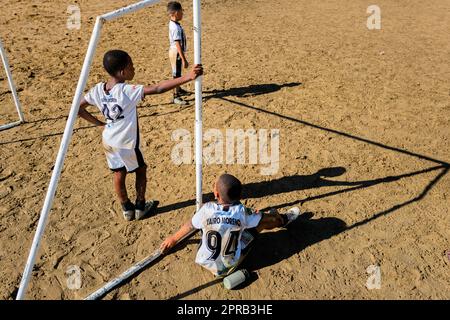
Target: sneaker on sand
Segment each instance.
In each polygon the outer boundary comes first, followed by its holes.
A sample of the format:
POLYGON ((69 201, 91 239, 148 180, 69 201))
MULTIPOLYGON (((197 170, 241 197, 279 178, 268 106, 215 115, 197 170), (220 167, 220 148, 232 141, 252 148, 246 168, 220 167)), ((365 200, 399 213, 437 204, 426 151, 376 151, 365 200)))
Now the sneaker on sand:
POLYGON ((173 103, 179 105, 187 105, 188 103, 184 100, 181 98, 177 97, 173 99, 173 103))
POLYGON ((152 215, 155 211, 157 206, 158 206, 159 202, 155 200, 151 200, 143 204, 138 202, 136 204, 135 216, 136 220, 140 220, 144 218, 146 216, 152 215))
POLYGON ((128 221, 130 221, 134 219, 135 217, 135 208, 133 204, 129 201, 125 202, 127 203, 122 204, 123 215, 125 220, 128 221))
POLYGON ((288 210, 283 216, 285 220, 285 225, 284 223, 283 227, 287 227, 291 222, 297 219, 300 215, 300 210, 298 207, 294 207, 288 210))

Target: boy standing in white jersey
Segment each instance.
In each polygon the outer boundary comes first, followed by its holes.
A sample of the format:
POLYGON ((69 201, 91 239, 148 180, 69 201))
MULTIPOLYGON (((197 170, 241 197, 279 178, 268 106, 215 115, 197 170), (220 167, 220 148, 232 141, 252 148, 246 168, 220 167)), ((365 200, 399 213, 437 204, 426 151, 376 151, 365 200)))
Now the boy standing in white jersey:
MULTIPOLYGON (((173 77, 174 79, 181 77, 182 71, 182 67, 188 68, 189 64, 185 55, 187 48, 186 36, 183 28, 180 23, 183 17, 183 10, 180 2, 172 1, 167 4, 167 10, 170 19, 169 24, 169 40, 170 44, 169 51, 169 59, 171 64, 173 77)), ((186 105, 187 103, 181 97, 181 95, 188 93, 178 86, 174 90, 173 103, 181 105, 186 105)))
POLYGON ((158 84, 149 86, 125 84, 133 79, 135 74, 132 58, 123 50, 111 50, 104 55, 103 64, 110 77, 109 81, 98 84, 89 91, 81 101, 80 105, 79 116, 97 126, 103 126, 103 143, 109 168, 114 172, 114 187, 123 209, 124 218, 129 221, 134 219, 141 220, 149 208, 145 201, 146 185, 146 165, 140 149, 140 145, 137 106, 146 95, 159 94, 170 90, 180 85, 195 79, 204 72, 200 64, 196 66, 186 75, 176 79, 164 81, 158 84), (128 173, 136 173, 136 202, 132 203, 128 197, 125 181, 128 173), (86 110, 87 105, 96 105, 106 119, 106 123, 98 119, 86 110))
POLYGON ((263 230, 268 230, 285 226, 298 217, 298 213, 290 213, 281 215, 277 213, 264 214, 245 207, 240 201, 242 190, 241 182, 232 175, 224 174, 214 184, 214 192, 217 202, 206 203, 201 209, 172 236, 167 238, 161 245, 161 251, 166 252, 174 246, 181 239, 195 229, 201 229, 202 233, 201 245, 196 256, 196 262, 217 276, 223 276, 236 268, 242 261, 250 247, 243 248, 244 243, 243 239, 244 231, 247 230, 254 235, 263 230))

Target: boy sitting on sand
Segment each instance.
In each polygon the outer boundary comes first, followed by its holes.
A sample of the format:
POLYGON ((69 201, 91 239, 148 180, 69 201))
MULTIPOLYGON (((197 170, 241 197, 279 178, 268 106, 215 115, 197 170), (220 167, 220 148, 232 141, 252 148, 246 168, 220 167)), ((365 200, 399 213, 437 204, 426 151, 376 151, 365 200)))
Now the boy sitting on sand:
POLYGON ((242 247, 245 243, 243 237, 248 237, 248 233, 244 234, 245 230, 254 236, 264 229, 268 230, 280 227, 285 227, 299 216, 298 211, 281 215, 277 213, 263 213, 247 208, 240 202, 242 190, 242 184, 236 177, 223 173, 215 183, 213 191, 217 201, 207 203, 173 235, 167 238, 162 244, 160 249, 165 253, 176 245, 178 241, 195 229, 201 229, 202 233, 201 245, 196 256, 196 262, 210 271, 217 276, 224 276, 235 270, 245 257, 251 246, 242 247))
POLYGON ((114 172, 113 182, 116 193, 122 206, 124 218, 128 221, 135 219, 139 220, 150 210, 155 203, 150 202, 146 205, 145 199, 147 178, 146 173, 147 168, 140 150, 140 145, 137 106, 146 95, 158 94, 163 93, 195 79, 203 73, 202 65, 197 65, 186 75, 176 79, 164 81, 158 84, 147 86, 126 84, 125 81, 131 81, 135 74, 132 58, 123 50, 111 50, 104 55, 103 64, 110 77, 108 81, 99 83, 89 91, 81 101, 80 105, 79 116, 95 125, 104 127, 103 132, 103 143, 109 168, 114 172), (136 202, 132 203, 128 197, 125 181, 128 173, 136 173, 136 202), (96 105, 105 117, 106 123, 101 121, 86 110, 87 105, 96 105))

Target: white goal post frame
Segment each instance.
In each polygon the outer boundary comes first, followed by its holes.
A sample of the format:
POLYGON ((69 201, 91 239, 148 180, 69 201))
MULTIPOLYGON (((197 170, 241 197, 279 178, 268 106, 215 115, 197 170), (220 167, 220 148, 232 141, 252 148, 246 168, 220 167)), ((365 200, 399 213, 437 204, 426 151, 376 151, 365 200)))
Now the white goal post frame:
MULTIPOLYGON (((73 134, 73 128, 78 114, 81 98, 87 82, 90 68, 100 36, 102 27, 105 22, 116 19, 122 16, 139 10, 160 2, 160 0, 145 0, 97 17, 81 72, 64 132, 47 192, 36 231, 20 284, 16 299, 20 300, 24 299, 25 293, 29 283, 34 266, 36 257, 52 205, 67 151, 73 134)), ((202 204, 202 77, 197 77, 195 84, 195 114, 196 158, 196 207, 198 211, 202 204)), ((201 14, 200 0, 193 0, 194 10, 193 9, 194 23, 194 64, 201 64, 201 14)))
POLYGON ((0 55, 6 75, 7 79, 12 95, 15 106, 19 117, 19 121, 14 122, 2 125, 0 125, 0 131, 8 129, 21 124, 21 123, 25 122, 20 102, 18 97, 17 92, 12 76, 9 63, 7 56, 6 51, 1 40, 0 41, 0 55))

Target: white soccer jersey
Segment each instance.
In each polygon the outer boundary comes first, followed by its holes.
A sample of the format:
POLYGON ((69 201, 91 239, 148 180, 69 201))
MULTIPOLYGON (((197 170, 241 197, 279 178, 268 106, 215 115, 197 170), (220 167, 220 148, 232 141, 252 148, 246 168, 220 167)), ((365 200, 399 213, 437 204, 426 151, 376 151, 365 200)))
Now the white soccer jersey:
POLYGON ((202 242, 196 257, 196 262, 209 270, 216 275, 222 275, 237 264, 241 255, 241 240, 242 232, 246 229, 257 227, 261 219, 261 214, 255 212, 241 204, 228 207, 227 211, 224 210, 224 206, 213 202, 209 202, 202 207, 192 218, 192 224, 194 228, 202 230, 202 242))
POLYGON ((88 92, 84 98, 89 104, 97 106, 106 119, 107 123, 103 132, 103 143, 109 146, 124 149, 133 149, 138 147, 139 135, 137 113, 137 104, 144 98, 144 86, 140 85, 132 85, 121 83, 116 84, 107 94, 105 91, 105 83, 99 83, 88 92))
POLYGON ((181 25, 177 22, 171 20, 169 23, 169 34, 170 48, 172 49, 176 49, 176 41, 180 41, 181 43, 181 47, 184 52, 186 52, 187 48, 186 37, 184 31, 184 30, 181 25))

